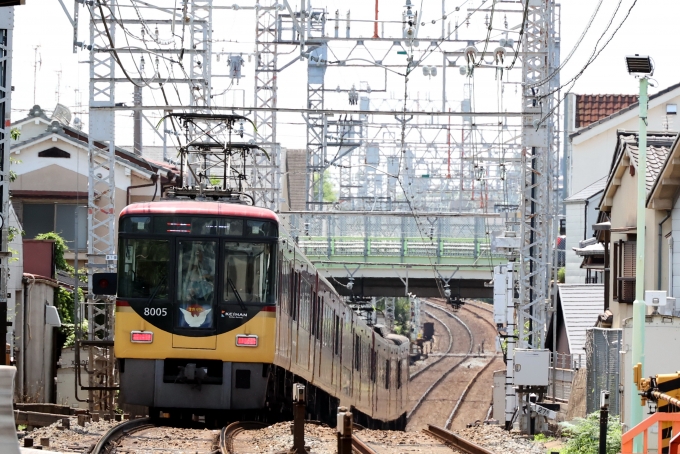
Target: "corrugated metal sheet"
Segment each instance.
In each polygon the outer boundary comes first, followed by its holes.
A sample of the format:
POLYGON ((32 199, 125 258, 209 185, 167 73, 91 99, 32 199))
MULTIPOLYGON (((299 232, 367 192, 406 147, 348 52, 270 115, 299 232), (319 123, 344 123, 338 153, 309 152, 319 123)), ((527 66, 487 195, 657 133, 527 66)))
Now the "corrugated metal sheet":
POLYGON ((598 315, 604 311, 604 284, 559 284, 558 289, 560 301, 560 305, 566 329, 569 345, 570 352, 572 355, 584 353, 584 349, 586 340, 586 330, 593 327, 597 321, 598 315))
POLYGON ((568 202, 585 201, 591 198, 604 190, 607 180, 607 176, 606 176, 595 182, 578 192, 565 199, 564 202, 568 202))

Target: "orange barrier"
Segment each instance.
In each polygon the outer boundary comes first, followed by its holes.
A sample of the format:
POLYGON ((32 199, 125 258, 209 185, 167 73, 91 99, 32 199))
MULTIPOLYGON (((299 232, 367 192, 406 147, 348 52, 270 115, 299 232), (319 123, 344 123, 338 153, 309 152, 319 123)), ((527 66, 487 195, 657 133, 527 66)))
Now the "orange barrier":
POLYGON ((669 454, 680 454, 680 439, 677 438, 680 433, 680 413, 673 413, 657 412, 640 423, 622 435, 622 445, 621 454, 634 454, 633 447, 633 442, 634 438, 641 434, 643 435, 643 449, 642 454, 648 454, 648 429, 653 425, 659 423, 658 438, 658 446, 662 446, 663 442, 661 426, 662 423, 671 423, 674 436, 670 443, 670 447, 669 454))

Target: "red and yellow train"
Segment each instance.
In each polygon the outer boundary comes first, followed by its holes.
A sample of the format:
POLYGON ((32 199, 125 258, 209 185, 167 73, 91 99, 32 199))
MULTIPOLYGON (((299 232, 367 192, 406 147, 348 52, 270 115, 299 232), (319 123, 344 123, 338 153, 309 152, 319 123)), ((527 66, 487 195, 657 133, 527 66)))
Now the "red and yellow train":
POLYGON ((189 412, 196 414, 237 412, 274 420, 290 417, 292 384, 299 381, 307 386, 307 416, 334 423, 338 405, 350 407, 361 425, 399 429, 404 427, 408 392, 408 339, 385 335, 369 326, 344 301, 295 244, 294 240, 281 226, 276 214, 266 209, 231 203, 192 201, 163 201, 130 205, 121 212, 119 224, 119 260, 114 349, 119 365, 122 402, 148 406, 152 415, 162 412, 189 412))

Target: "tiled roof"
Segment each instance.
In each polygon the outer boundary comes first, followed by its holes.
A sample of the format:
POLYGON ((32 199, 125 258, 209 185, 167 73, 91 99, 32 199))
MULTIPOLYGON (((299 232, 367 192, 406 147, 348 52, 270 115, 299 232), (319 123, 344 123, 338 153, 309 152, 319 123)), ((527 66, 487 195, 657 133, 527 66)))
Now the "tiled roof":
POLYGON ((558 289, 560 300, 560 306, 563 316, 569 344, 569 349, 571 354, 576 354, 583 353, 586 339, 586 329, 595 326, 599 316, 604 310, 604 284, 558 284, 558 289))
MULTIPOLYGON (((588 124, 581 125, 581 129, 568 135, 571 139, 582 134, 600 124, 604 123, 629 111, 638 108, 639 105, 636 97, 634 103, 623 107, 607 116, 588 124)), ((666 88, 648 97, 650 102, 657 98, 665 95, 679 89, 680 87, 680 83, 677 83, 666 88)), ((629 96, 635 96, 634 94, 629 96)))
POLYGON ((593 183, 580 191, 565 199, 564 202, 585 201, 591 198, 604 190, 607 180, 606 176, 593 183))
POLYGON ((581 128, 587 126, 637 102, 639 97, 636 95, 604 95, 595 94, 591 95, 576 95, 575 122, 575 128, 581 128))
MULTIPOLYGON (((678 133, 673 131, 662 131, 660 132, 648 132, 647 137, 647 163, 646 182, 647 196, 649 196, 659 174, 662 170, 673 146, 678 137, 678 133)), ((610 207, 606 199, 612 197, 617 190, 618 186, 612 184, 617 173, 623 157, 626 156, 631 160, 631 165, 637 173, 638 167, 638 132, 634 131, 617 130, 617 143, 604 192, 599 209, 605 211, 609 211, 610 207)))
MULTIPOLYGON (((652 136, 652 141, 648 136, 647 157, 646 188, 649 194, 657 177, 663 168, 665 162, 669 154, 676 135, 657 137, 652 136)), ((625 142, 625 150, 630 157, 633 164, 637 172, 638 166, 638 158, 639 150, 637 134, 627 136, 622 136, 620 139, 625 142)))

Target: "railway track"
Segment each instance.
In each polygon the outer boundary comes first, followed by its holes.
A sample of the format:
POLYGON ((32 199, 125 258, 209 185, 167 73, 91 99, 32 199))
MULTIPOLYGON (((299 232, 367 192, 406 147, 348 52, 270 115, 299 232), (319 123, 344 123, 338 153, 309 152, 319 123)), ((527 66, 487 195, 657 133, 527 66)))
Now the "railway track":
MULTIPOLYGON (((441 373, 430 385, 418 399, 407 416, 411 430, 415 430, 425 422, 423 417, 418 417, 418 412, 424 407, 426 402, 433 402, 431 411, 427 412, 428 422, 436 422, 448 429, 457 417, 465 417, 469 420, 484 419, 485 414, 477 415, 478 411, 473 407, 470 411, 460 412, 471 405, 465 405, 467 396, 479 394, 482 386, 479 382, 480 377, 488 378, 483 374, 498 360, 495 356, 482 361, 473 354, 475 343, 475 334, 487 337, 495 334, 495 326, 485 318, 477 313, 472 308, 464 313, 475 317, 475 322, 472 326, 468 320, 464 321, 445 307, 443 301, 439 304, 426 301, 425 305, 436 314, 426 311, 428 315, 440 316, 455 320, 459 324, 465 327, 469 340, 469 348, 455 362, 445 369, 437 368, 441 373), (451 402, 451 410, 444 415, 436 415, 432 413, 441 413, 445 408, 452 394, 457 395, 457 399, 451 402), (452 386, 444 387, 442 383, 447 383, 452 386), (454 374, 453 381, 447 378, 454 374), (460 395, 455 391, 460 389, 460 395), (476 417, 470 417, 473 413, 476 417), (474 325, 474 330, 470 329, 474 325)), ((427 369, 432 369, 446 354, 437 361, 430 364, 427 369)), ((426 371, 425 367, 416 373, 419 375, 426 371)), ((440 324, 445 325, 441 319, 435 318, 440 324)), ((453 336, 449 328, 449 336, 453 336)), ((488 312, 493 312, 479 307, 488 312)))
MULTIPOLYGON (((426 369, 419 371, 417 381, 411 381, 409 388, 415 390, 422 389, 423 385, 418 386, 421 381, 430 385, 419 396, 407 415, 408 424, 411 431, 420 427, 426 422, 417 414, 427 400, 436 400, 443 382, 462 366, 471 355, 474 347, 474 336, 468 325, 459 317, 439 305, 424 302, 430 310, 437 311, 437 315, 433 314, 435 317, 439 316, 448 318, 449 324, 444 323, 442 319, 436 318, 442 325, 447 326, 450 338, 454 345, 453 336, 465 333, 470 341, 465 349, 460 348, 465 344, 461 343, 459 347, 462 357, 451 357, 443 356, 433 363, 426 369), (428 383, 431 374, 422 374, 427 370, 431 370, 437 377, 434 381, 428 383)), ((429 419, 433 417, 431 413, 423 416, 429 419)), ((440 415, 443 419, 448 413, 440 415)), ((442 412, 440 407, 437 412, 442 412)))
POLYGON ((92 454, 139 454, 160 451, 166 454, 182 454, 188 452, 195 454, 216 454, 217 450, 217 437, 213 431, 162 426, 151 423, 149 417, 135 420, 126 421, 113 427, 102 436, 90 452, 92 454))
MULTIPOLYGON (((444 322, 429 311, 422 311, 443 326, 446 331, 447 331, 449 340, 447 349, 444 354, 450 354, 453 347, 453 337, 452 333, 450 329, 444 322)), ((409 380, 413 380, 413 379, 433 366, 444 358, 443 356, 436 359, 422 368, 416 371, 409 376, 409 380)))

